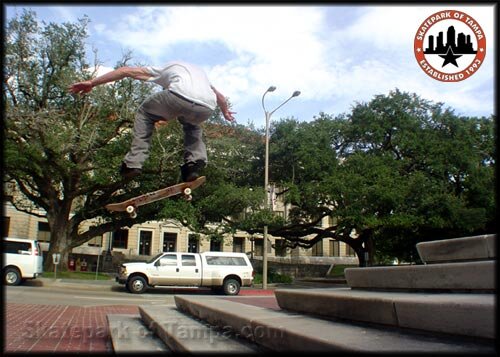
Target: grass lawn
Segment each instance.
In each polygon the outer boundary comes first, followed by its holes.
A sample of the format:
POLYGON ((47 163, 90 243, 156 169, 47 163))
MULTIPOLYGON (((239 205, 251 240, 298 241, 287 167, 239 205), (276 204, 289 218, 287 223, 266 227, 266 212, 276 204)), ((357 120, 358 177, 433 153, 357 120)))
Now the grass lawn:
POLYGON ((347 268, 354 268, 359 266, 357 265, 335 265, 328 276, 329 277, 343 278, 344 276, 344 270, 347 268))
MULTIPOLYGON (((268 272, 268 277, 267 282, 270 283, 291 283, 293 282, 293 278, 287 275, 283 275, 278 273, 272 272, 268 272)), ((262 274, 260 273, 256 273, 254 277, 253 283, 256 284, 261 284, 262 282, 262 274)))
MULTIPOLYGON (((87 272, 65 271, 58 271, 56 277, 59 279, 73 279, 92 280, 96 280, 96 272, 87 272)), ((97 276, 97 280, 109 280, 114 278, 106 274, 98 273, 97 276)), ((54 272, 44 272, 41 277, 46 278, 54 278, 54 272)))

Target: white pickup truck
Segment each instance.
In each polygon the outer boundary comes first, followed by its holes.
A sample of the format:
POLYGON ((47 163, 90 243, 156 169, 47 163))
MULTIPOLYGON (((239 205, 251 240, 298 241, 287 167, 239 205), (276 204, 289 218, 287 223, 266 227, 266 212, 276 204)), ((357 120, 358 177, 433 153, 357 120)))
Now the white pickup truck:
POLYGON ((181 286, 210 287, 214 290, 221 290, 227 295, 238 295, 241 286, 251 286, 254 278, 254 270, 246 254, 242 253, 213 252, 195 253, 173 252, 159 253, 147 262, 124 263, 120 266, 116 281, 121 284, 125 284, 128 291, 132 293, 144 293, 149 287, 164 286, 181 286))

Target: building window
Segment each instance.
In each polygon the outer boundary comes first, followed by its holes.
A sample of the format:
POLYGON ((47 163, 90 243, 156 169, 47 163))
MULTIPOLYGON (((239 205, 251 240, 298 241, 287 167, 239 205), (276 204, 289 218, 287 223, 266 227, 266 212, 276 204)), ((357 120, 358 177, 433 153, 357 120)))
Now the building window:
POLYGON ((274 215, 278 217, 284 218, 284 211, 273 211, 274 215))
POLYGON ((3 224, 4 232, 4 236, 9 236, 10 222, 10 217, 3 217, 3 224))
POLYGON ((244 238, 242 237, 233 237, 233 252, 237 252, 240 253, 244 252, 244 238))
POLYGON ((50 238, 51 236, 49 224, 46 222, 38 222, 38 227, 37 240, 43 242, 50 242, 50 238))
POLYGON ((172 233, 164 232, 163 235, 163 252, 175 252, 176 250, 177 233, 172 233))
POLYGON ((323 256, 323 242, 324 241, 320 240, 312 247, 312 256, 323 256))
POLYGON ((328 227, 331 227, 337 225, 338 221, 337 217, 329 216, 328 217, 328 227))
POLYGON ((210 251, 221 251, 221 247, 222 245, 220 240, 212 239, 210 241, 210 251))
POLYGON ((352 257, 356 256, 355 250, 350 246, 348 245, 346 245, 346 255, 350 257, 352 257))
POLYGON ((90 246, 98 247, 102 247, 102 236, 97 236, 99 237, 95 237, 88 241, 87 245, 90 246))
POLYGON ((276 239, 275 242, 275 255, 278 256, 286 256, 286 243, 285 239, 276 239))
POLYGON ((126 249, 128 245, 128 240, 129 230, 122 229, 116 230, 118 231, 113 232, 112 244, 112 248, 119 248, 126 249))
POLYGON ((330 256, 339 257, 340 257, 340 242, 335 240, 330 240, 330 256))
POLYGON ((189 234, 188 239, 188 252, 193 253, 197 253, 199 249, 199 235, 195 234, 189 234))
POLYGON ((152 231, 144 230, 140 230, 139 233, 139 255, 151 255, 152 243, 153 232, 152 231))
POLYGON ((254 244, 254 254, 257 256, 263 256, 263 239, 255 239, 254 244))

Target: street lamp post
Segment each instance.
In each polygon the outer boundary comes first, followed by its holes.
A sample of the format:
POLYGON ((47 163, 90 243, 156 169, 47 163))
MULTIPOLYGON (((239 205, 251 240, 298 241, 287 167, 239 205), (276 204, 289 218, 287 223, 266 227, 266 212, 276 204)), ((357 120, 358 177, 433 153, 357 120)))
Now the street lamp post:
MULTIPOLYGON (((273 110, 269 112, 266 109, 264 103, 264 98, 267 93, 276 90, 276 86, 270 86, 262 96, 262 105, 265 115, 266 124, 265 145, 265 181, 264 186, 266 195, 264 208, 268 210, 270 202, 269 193, 269 129, 270 119, 272 115, 275 111, 281 107, 294 97, 300 95, 300 91, 294 91, 292 95, 286 100, 278 106, 273 110)), ((262 288, 267 290, 267 243, 268 227, 266 224, 263 229, 263 265, 262 288)))

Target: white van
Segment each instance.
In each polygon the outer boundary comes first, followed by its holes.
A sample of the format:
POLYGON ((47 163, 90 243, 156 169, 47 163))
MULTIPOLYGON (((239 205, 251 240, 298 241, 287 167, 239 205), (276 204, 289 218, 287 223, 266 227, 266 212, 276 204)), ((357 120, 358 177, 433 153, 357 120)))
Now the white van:
POLYGON ((3 270, 4 285, 18 285, 25 279, 34 279, 43 273, 43 257, 41 248, 38 242, 39 241, 19 238, 4 237, 2 240, 3 265, 2 272, 3 270))

